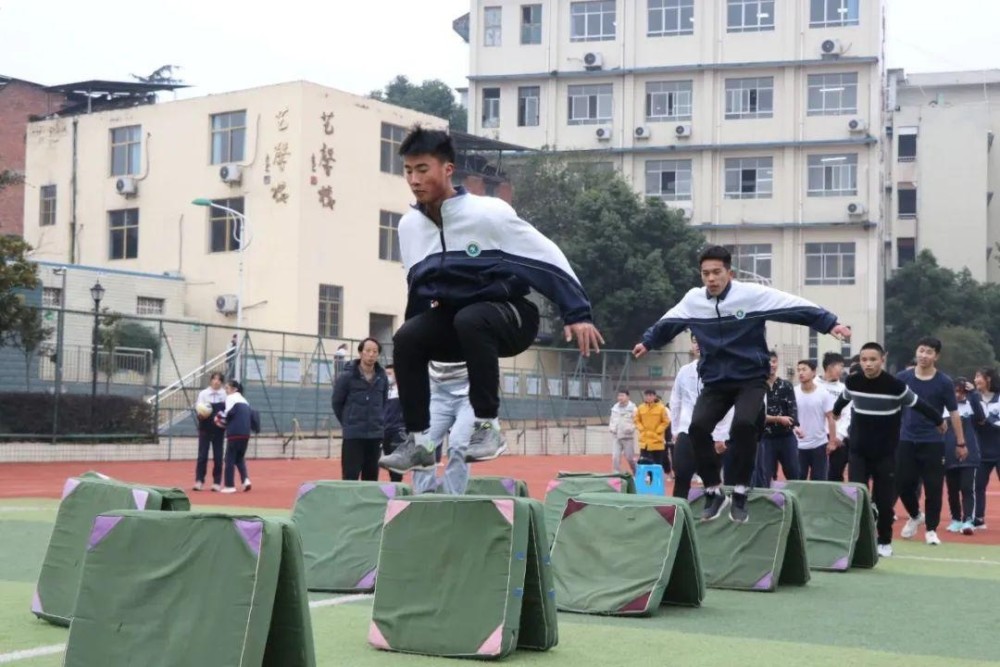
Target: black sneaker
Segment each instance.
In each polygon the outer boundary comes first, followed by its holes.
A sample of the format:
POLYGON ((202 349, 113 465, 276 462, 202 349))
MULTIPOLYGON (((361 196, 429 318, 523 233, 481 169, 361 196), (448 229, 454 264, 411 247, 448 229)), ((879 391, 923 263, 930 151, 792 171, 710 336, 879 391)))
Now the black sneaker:
POLYGON ((405 441, 401 444, 390 454, 381 456, 377 465, 383 468, 401 475, 411 470, 418 469, 424 470, 435 468, 435 462, 434 452, 416 443, 414 435, 409 434, 405 441))
POLYGON ((729 519, 735 523, 743 524, 747 522, 749 518, 747 506, 748 498, 746 494, 733 493, 730 508, 729 519))
POLYGON ((718 518, 730 503, 730 498, 721 490, 715 493, 710 493, 706 495, 706 503, 701 516, 701 521, 710 521, 718 518))

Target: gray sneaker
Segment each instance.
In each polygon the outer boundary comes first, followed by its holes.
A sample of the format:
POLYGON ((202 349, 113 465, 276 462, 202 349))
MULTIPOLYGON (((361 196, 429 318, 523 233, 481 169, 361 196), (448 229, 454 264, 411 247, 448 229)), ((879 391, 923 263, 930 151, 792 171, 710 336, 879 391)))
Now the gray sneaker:
POLYGON ((403 442, 391 453, 380 457, 378 465, 383 468, 401 475, 411 470, 418 469, 423 470, 435 468, 435 461, 434 452, 418 445, 413 434, 409 434, 403 442))
POLYGON ((507 445, 500 433, 500 429, 494 426, 492 422, 483 420, 475 422, 475 427, 469 442, 465 460, 468 463, 492 460, 497 458, 506 451, 507 445))

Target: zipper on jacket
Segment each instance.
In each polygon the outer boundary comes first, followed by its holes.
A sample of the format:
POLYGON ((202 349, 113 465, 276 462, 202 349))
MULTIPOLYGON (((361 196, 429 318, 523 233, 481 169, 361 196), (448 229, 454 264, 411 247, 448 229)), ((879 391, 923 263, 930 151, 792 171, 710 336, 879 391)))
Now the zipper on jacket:
POLYGON ((439 227, 439 233, 442 249, 441 261, 440 264, 443 269, 444 266, 445 258, 445 254, 447 251, 445 240, 445 237, 443 229, 443 219, 442 223, 439 227))
MULTIPOLYGON (((717 320, 719 331, 719 340, 720 350, 723 343, 723 326, 721 312, 719 306, 719 298, 718 295, 715 299, 715 309, 717 316, 717 320)), ((720 353, 720 366, 724 367, 724 363, 721 363, 722 357, 720 353)), ((722 377, 725 377, 725 373, 722 371, 722 377)))

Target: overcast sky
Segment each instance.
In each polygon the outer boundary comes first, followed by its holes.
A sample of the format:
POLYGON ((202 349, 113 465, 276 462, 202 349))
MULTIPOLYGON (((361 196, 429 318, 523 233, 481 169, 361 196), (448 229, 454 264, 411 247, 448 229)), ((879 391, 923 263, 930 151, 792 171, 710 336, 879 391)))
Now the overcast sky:
MULTIPOLYGON (((469 48, 451 29, 452 20, 469 10, 471 0, 330 0, 281 0, 251 12, 247 0, 174 0, 169 3, 152 0, 0 0, 0 73, 49 85, 95 78, 129 80, 129 74, 147 75, 164 64, 181 65, 178 75, 196 87, 183 96, 210 94, 302 78, 362 95, 381 86, 400 72, 417 81, 438 77, 453 86, 465 85, 469 48)), ((1000 0, 888 0, 888 65, 912 71, 1000 68, 996 32, 1000 22, 1000 0)))

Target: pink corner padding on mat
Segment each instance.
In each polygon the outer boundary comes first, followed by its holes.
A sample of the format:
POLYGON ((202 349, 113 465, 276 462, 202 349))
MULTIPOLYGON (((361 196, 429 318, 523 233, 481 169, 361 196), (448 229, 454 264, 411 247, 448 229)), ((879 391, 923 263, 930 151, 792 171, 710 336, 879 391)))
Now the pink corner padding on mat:
POLYGON ((550 492, 561 484, 561 480, 549 480, 546 490, 546 493, 550 492))
POLYGON ((390 647, 377 625, 373 620, 370 625, 368 636, 368 640, 371 645, 381 649, 388 650, 391 648, 390 647))
POLYGON ((620 492, 622 488, 622 478, 609 478, 607 481, 611 487, 620 492))
POLYGON ((503 628, 503 624, 495 630, 479 648, 477 651, 477 655, 486 655, 491 656, 500 654, 502 646, 503 628))
POLYGON ((405 509, 411 504, 409 500, 391 499, 388 501, 384 520, 384 524, 388 524, 405 509))
POLYGON ((513 500, 505 499, 494 499, 492 502, 501 514, 502 514, 509 524, 513 525, 514 515, 514 504, 513 500))

